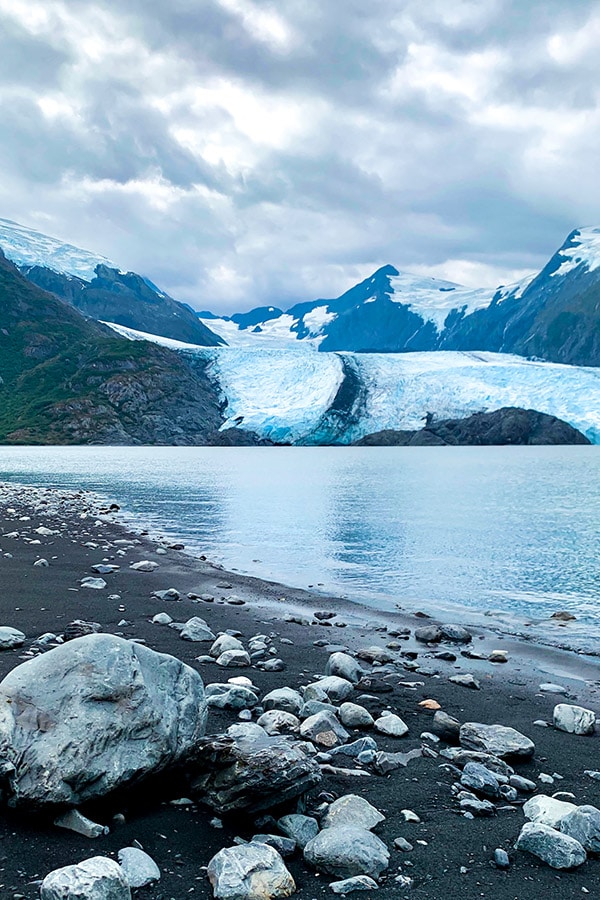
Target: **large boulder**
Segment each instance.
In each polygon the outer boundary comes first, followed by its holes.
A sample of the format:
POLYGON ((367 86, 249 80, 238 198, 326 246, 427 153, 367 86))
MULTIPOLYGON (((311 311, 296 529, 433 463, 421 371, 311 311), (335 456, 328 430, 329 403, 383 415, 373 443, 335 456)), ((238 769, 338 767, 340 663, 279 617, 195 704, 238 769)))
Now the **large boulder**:
POLYGON ((528 852, 537 857, 551 867, 557 869, 570 869, 581 865, 586 859, 586 851, 579 842, 571 837, 556 830, 549 825, 527 822, 523 827, 516 844, 516 848, 528 852))
POLYGON ((493 755, 501 759, 529 759, 534 755, 535 745, 529 738, 511 727, 494 724, 490 725, 470 722, 461 726, 459 736, 461 746, 469 750, 480 751, 493 755))
POLYGON ((553 724, 559 730, 577 735, 589 735, 593 734, 595 730, 596 716, 593 711, 580 706, 567 704, 559 704, 555 706, 553 713, 553 724))
POLYGON ((93 634, 70 641, 13 669, 0 684, 0 768, 4 778, 3 797, 11 806, 77 805, 154 774, 181 760, 196 744, 205 731, 206 709, 203 682, 198 673, 171 656, 160 654, 144 646, 107 634, 93 634))
POLYGON ((220 815, 239 810, 254 812, 275 807, 304 793, 320 782, 321 774, 318 762, 305 754, 303 745, 281 736, 269 736, 263 728, 253 722, 231 725, 227 733, 202 740, 186 764, 190 780, 188 790, 191 796, 207 805, 220 815))
POLYGON ((213 891, 214 897, 218 900, 265 900, 288 897, 296 891, 295 883, 278 852, 266 843, 252 843, 221 849, 209 862, 207 872, 213 891))
POLYGON ((562 818, 559 825, 560 831, 579 841, 586 851, 596 854, 600 854, 600 809, 589 805, 585 805, 577 808, 562 818))
POLYGON ((564 818, 578 809, 575 804, 542 794, 538 794, 526 802, 523 806, 523 813, 527 819, 537 824, 547 825, 557 829, 561 829, 561 823, 564 818))
POLYGON ((40 888, 40 900, 131 900, 131 891, 124 872, 116 862, 106 857, 96 856, 75 865, 70 865, 50 872, 43 881, 40 888))
POLYGON ((390 854, 384 843, 367 829, 355 826, 340 825, 326 828, 308 842, 304 850, 304 858, 319 871, 341 878, 347 878, 359 875, 367 875, 376 879, 388 867, 390 854))

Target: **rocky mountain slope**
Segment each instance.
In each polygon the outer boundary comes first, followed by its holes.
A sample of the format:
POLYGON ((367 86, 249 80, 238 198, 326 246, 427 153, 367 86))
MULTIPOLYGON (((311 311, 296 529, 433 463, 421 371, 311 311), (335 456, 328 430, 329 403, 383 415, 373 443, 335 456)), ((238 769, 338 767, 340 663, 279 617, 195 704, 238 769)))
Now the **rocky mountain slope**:
POLYGON ((0 219, 0 248, 31 282, 76 307, 79 311, 96 320, 113 322, 129 327, 144 330, 170 338, 206 346, 215 346, 224 342, 201 322, 189 307, 176 301, 145 278, 131 272, 121 272, 115 265, 105 258, 61 242, 8 220, 0 219))
POLYGON ((218 397, 201 364, 192 371, 182 358, 163 347, 124 340, 102 325, 86 319, 76 310, 31 283, 0 253, 0 443, 20 443, 205 444, 221 423, 218 397))
POLYGON ((309 343, 324 351, 397 352, 440 350, 482 350, 509 353, 578 365, 600 366, 600 228, 582 228, 572 232, 561 247, 539 273, 516 284, 490 289, 468 289, 453 283, 401 273, 392 266, 385 266, 338 298, 298 304, 284 312, 272 307, 226 318, 203 314, 203 321, 232 345, 281 347, 309 343))

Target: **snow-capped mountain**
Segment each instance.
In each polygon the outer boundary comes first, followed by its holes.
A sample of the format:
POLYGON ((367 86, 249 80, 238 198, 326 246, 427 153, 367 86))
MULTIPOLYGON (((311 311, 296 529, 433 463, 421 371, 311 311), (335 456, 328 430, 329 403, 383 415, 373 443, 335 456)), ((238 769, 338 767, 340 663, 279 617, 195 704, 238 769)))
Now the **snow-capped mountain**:
POLYGON ((99 320, 106 319, 134 328, 144 329, 168 337, 207 346, 219 345, 223 341, 200 321, 190 308, 176 301, 160 290, 148 279, 131 272, 123 272, 111 261, 97 254, 78 248, 6 219, 0 219, 0 249, 31 282, 67 302, 89 317, 99 320))
POLYGON ((600 228, 582 228, 572 232, 543 269, 517 283, 492 289, 471 289, 449 282, 402 273, 392 266, 386 266, 336 299, 297 304, 286 311, 269 307, 227 317, 216 317, 209 313, 199 313, 200 318, 232 346, 263 347, 298 347, 301 343, 323 351, 397 352, 440 350, 483 350, 512 353, 577 364, 600 365, 600 228))
POLYGON ((351 443, 366 435, 385 430, 420 430, 428 414, 437 419, 460 419, 477 412, 489 412, 505 407, 531 408, 566 421, 594 443, 600 443, 600 379, 595 368, 531 361, 513 355, 484 352, 428 352, 393 354, 319 353, 303 342, 293 349, 233 347, 203 349, 118 327, 118 333, 133 340, 151 340, 178 351, 190 360, 208 361, 207 372, 219 388, 224 404, 225 429, 241 427, 273 442, 302 444, 351 443))

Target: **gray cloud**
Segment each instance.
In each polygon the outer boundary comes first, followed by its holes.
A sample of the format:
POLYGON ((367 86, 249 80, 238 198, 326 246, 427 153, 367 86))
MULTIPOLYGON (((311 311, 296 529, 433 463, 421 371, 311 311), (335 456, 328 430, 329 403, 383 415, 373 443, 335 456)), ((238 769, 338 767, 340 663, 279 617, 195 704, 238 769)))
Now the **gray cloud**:
POLYGON ((282 304, 339 293, 382 263, 485 282, 504 281, 543 264, 571 228, 600 221, 600 188, 596 177, 600 124, 598 96, 600 13, 592 0, 569 6, 557 0, 464 0, 448 1, 341 0, 220 0, 159 2, 102 0, 0 0, 0 149, 5 177, 0 185, 0 214, 109 256, 122 266, 143 272, 175 296, 198 307, 226 311, 263 303, 282 304))

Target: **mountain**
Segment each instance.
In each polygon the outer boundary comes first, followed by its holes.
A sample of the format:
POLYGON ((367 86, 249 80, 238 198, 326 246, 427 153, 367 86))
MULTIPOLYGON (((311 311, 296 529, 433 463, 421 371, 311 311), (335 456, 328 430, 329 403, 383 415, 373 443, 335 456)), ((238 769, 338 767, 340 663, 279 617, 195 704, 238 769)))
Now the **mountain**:
POLYGON ((120 337, 104 326, 88 319, 62 301, 32 284, 0 252, 0 443, 19 443, 206 444, 221 424, 220 400, 202 365, 196 365, 192 372, 183 357, 155 344, 133 343, 120 337))
POLYGON ((145 278, 131 272, 124 273, 108 260, 7 220, 0 218, 0 248, 31 282, 76 307, 79 311, 96 320, 114 322, 128 327, 147 331, 170 338, 204 346, 215 346, 224 342, 206 326, 189 307, 176 301, 145 278))
POLYGON ((600 443, 600 380, 597 369, 523 359, 514 355, 485 352, 440 351, 391 354, 376 354, 344 352, 317 353, 310 344, 299 342, 293 349, 240 347, 199 348, 119 328, 119 333, 132 339, 165 343, 185 358, 193 369, 198 364, 215 385, 222 400, 223 430, 247 429, 263 440, 304 445, 350 444, 372 433, 384 431, 418 431, 432 421, 465 419, 477 413, 488 413, 508 407, 532 410, 565 421, 593 443, 600 443))
POLYGON ((492 289, 471 289, 449 282, 402 273, 392 266, 385 266, 338 298, 297 304, 285 311, 270 306, 229 317, 199 316, 231 345, 250 347, 297 347, 301 344, 310 345, 322 351, 391 352, 445 350, 487 351, 509 353, 578 365, 600 366, 600 228, 583 228, 573 231, 541 271, 517 283, 492 289))

